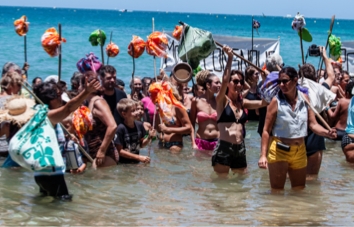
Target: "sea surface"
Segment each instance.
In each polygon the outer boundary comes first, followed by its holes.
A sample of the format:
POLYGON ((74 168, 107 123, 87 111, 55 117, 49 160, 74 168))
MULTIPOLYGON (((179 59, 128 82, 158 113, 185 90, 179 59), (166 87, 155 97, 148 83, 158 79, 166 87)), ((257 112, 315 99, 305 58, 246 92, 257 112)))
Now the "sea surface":
MULTIPOLYGON (((133 35, 137 35, 145 39, 152 31, 152 18, 154 18, 154 26, 156 31, 172 31, 179 21, 185 22, 192 26, 207 30, 217 35, 251 37, 252 33, 251 26, 253 16, 247 15, 198 14, 188 13, 154 12, 133 11, 124 13, 116 10, 71 9, 27 7, 0 7, 0 66, 9 61, 14 62, 22 66, 24 61, 24 38, 17 35, 14 30, 13 22, 23 15, 27 16, 30 23, 30 29, 27 35, 27 43, 28 61, 31 66, 29 73, 29 81, 37 76, 45 78, 47 75, 58 75, 58 57, 51 58, 43 49, 41 45, 41 37, 47 29, 53 27, 58 28, 58 24, 62 24, 62 36, 68 41, 62 45, 62 78, 68 82, 76 69, 76 63, 88 53, 93 51, 101 60, 100 47, 91 45, 88 39, 91 33, 96 29, 100 29, 106 32, 107 37, 106 46, 109 41, 110 33, 113 32, 112 41, 120 47, 120 52, 118 56, 110 59, 110 63, 117 69, 117 76, 129 84, 133 69, 132 59, 127 52, 128 45, 133 35)), ((280 52, 286 65, 296 67, 301 61, 300 39, 298 35, 291 27, 292 18, 267 16, 265 11, 265 16, 254 16, 261 24, 258 35, 254 30, 254 37, 280 39, 280 52)), ((311 33, 313 37, 313 43, 303 42, 305 55, 310 44, 325 45, 332 15, 328 15, 328 19, 310 18, 311 15, 305 15, 306 27, 311 33)), ((333 28, 333 34, 340 37, 342 41, 354 40, 354 20, 340 20, 336 19, 333 28)), ((154 61, 152 56, 145 53, 136 60, 135 76, 154 76, 154 61)), ((308 61, 318 67, 319 58, 309 57, 308 61)), ((237 4, 235 4, 235 13, 243 13, 237 11, 237 4)), ((161 63, 157 58, 157 68, 161 63)), ((125 87, 129 91, 129 86, 125 87)))
MULTIPOLYGON (((208 155, 192 150, 189 136, 184 139, 185 146, 180 154, 172 154, 165 150, 158 149, 156 142, 150 146, 141 150, 141 155, 151 155, 151 164, 123 165, 97 170, 89 169, 82 175, 65 175, 70 192, 74 195, 72 202, 59 202, 50 197, 39 197, 38 188, 33 179, 33 173, 20 169, 0 169, 0 225, 23 225, 104 226, 119 225, 148 226, 167 226, 276 225, 318 226, 323 225, 341 226, 354 224, 354 185, 353 178, 354 166, 346 162, 339 143, 327 139, 321 170, 318 179, 308 181, 305 189, 301 191, 292 191, 287 181, 285 191, 278 193, 271 193, 269 183, 268 172, 258 168, 260 142, 256 122, 247 122, 246 142, 248 170, 244 175, 230 174, 228 179, 218 179, 211 166, 211 159, 208 155)), ((152 17, 155 21, 155 30, 172 31, 179 20, 220 35, 251 37, 251 16, 157 12, 131 12, 123 13, 116 10, 100 10, 0 7, 0 66, 10 60, 22 66, 24 60, 23 49, 23 37, 19 37, 14 30, 13 21, 23 15, 27 16, 31 24, 27 39, 28 53, 28 61, 31 65, 29 80, 37 76, 43 77, 58 73, 58 58, 50 58, 41 47, 40 39, 45 30, 61 23, 63 36, 67 41, 63 46, 63 79, 68 82, 72 74, 76 69, 76 62, 88 52, 93 52, 100 57, 99 47, 92 47, 88 40, 90 33, 96 29, 103 29, 108 35, 113 30, 113 41, 120 46, 121 52, 117 57, 110 60, 110 64, 115 65, 119 75, 128 85, 132 71, 132 59, 127 53, 127 47, 133 35, 148 36, 152 29, 152 17)), ((260 38, 281 38, 281 54, 287 65, 297 66, 301 59, 298 35, 290 28, 292 18, 255 16, 261 23, 260 38)), ((331 14, 326 20, 306 17, 307 27, 311 32, 316 44, 325 45, 331 14)), ((333 33, 345 41, 354 39, 353 20, 336 20, 333 33)), ((136 75, 145 76, 153 76, 153 58, 144 53, 136 62, 136 75)), ((309 58, 310 63, 318 64, 318 58, 309 58)), ((304 49, 308 47, 309 43, 304 43, 304 49)))

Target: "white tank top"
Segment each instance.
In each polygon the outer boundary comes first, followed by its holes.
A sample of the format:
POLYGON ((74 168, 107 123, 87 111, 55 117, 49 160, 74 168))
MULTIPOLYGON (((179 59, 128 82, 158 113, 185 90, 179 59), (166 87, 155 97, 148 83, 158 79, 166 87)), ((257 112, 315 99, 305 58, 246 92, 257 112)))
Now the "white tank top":
POLYGON ((276 97, 278 105, 277 117, 273 126, 273 131, 272 129, 273 136, 277 137, 286 138, 299 138, 307 136, 308 126, 308 111, 307 106, 305 102, 300 95, 296 96, 298 97, 294 111, 292 109, 290 104, 286 100, 284 96, 280 90, 276 97))

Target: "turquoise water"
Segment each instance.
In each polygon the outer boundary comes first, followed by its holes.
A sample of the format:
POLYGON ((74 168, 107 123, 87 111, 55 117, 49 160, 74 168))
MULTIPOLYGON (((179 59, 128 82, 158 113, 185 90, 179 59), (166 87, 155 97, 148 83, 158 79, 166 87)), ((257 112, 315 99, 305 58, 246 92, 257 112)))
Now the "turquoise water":
MULTIPOLYGON (((307 182, 306 189, 299 192, 292 191, 288 181, 284 192, 277 194, 271 194, 267 171, 259 169, 257 164, 260 150, 260 140, 255 122, 246 123, 247 133, 245 141, 247 152, 248 172, 244 175, 231 175, 225 180, 218 180, 212 169, 210 157, 193 151, 188 136, 184 140, 185 146, 180 154, 172 154, 165 150, 158 149, 156 143, 140 151, 142 155, 151 154, 151 164, 124 165, 98 170, 88 169, 84 175, 65 175, 69 190, 74 195, 72 203, 55 202, 51 197, 38 198, 38 188, 33 179, 33 174, 22 169, 14 170, 0 169, 0 225, 60 225, 69 226, 76 225, 89 226, 132 225, 137 226, 244 225, 336 225, 353 225, 354 221, 353 165, 346 163, 339 142, 327 141, 321 170, 318 179, 307 182)), ((118 69, 118 76, 128 83, 132 72, 132 61, 126 50, 133 33, 145 38, 151 31, 151 18, 155 17, 155 30, 171 31, 180 19, 191 25, 208 30, 215 34, 250 37, 251 33, 250 26, 251 16, 195 14, 157 12, 139 12, 121 13, 116 11, 6 7, 0 7, 0 66, 8 61, 13 61, 21 65, 23 61, 23 39, 14 32, 13 21, 23 15, 27 15, 31 23, 28 35, 28 60, 31 65, 30 79, 36 76, 44 76, 57 73, 57 58, 50 58, 41 47, 40 39, 45 30, 60 23, 67 43, 63 44, 63 77, 67 82, 76 68, 76 62, 87 53, 91 51, 100 56, 99 47, 92 47, 87 40, 92 31, 99 28, 109 33, 114 32, 113 41, 120 46, 121 52, 119 56, 109 61, 118 69)), ((298 35, 290 28, 292 18, 272 17, 268 16, 256 18, 261 22, 260 37, 281 38, 281 53, 287 65, 296 66, 301 60, 298 35)), ((330 19, 307 19, 307 26, 314 38, 314 43, 324 45, 326 40, 330 19)), ((334 26, 333 33, 346 41, 353 40, 353 20, 337 20, 334 26)), ((137 60, 136 75, 153 76, 153 58, 145 54, 137 60)), ((318 59, 311 57, 310 61, 317 65, 318 59)))
MULTIPOLYGON (((110 59, 110 64, 116 67, 119 77, 128 84, 133 70, 131 57, 127 53, 127 47, 133 35, 138 35, 145 39, 152 32, 152 17, 155 22, 155 30, 164 31, 172 31, 180 20, 196 27, 211 31, 213 34, 233 36, 251 37, 251 16, 239 15, 204 14, 157 12, 132 12, 122 13, 116 10, 68 9, 38 8, 10 7, 0 7, 0 39, 2 43, 0 47, 0 66, 9 60, 22 65, 24 61, 23 46, 23 37, 18 36, 14 30, 13 22, 23 15, 27 16, 30 23, 30 29, 27 35, 28 61, 31 65, 29 79, 37 76, 44 77, 58 73, 58 57, 52 58, 43 50, 40 40, 45 30, 51 27, 58 27, 58 23, 62 23, 62 36, 67 39, 67 43, 63 44, 62 51, 62 78, 68 82, 76 68, 77 61, 89 52, 93 52, 101 58, 99 47, 93 47, 88 41, 89 34, 97 29, 103 29, 108 37, 113 30, 113 40, 120 48, 120 53, 116 58, 110 59)), ((260 37, 277 39, 279 37, 281 42, 280 51, 286 65, 297 66, 301 61, 300 43, 298 35, 291 28, 291 22, 293 18, 289 18, 266 16, 256 16, 255 19, 259 20, 261 24, 259 31, 260 37)), ((331 14, 327 19, 306 18, 308 28, 312 34, 314 44, 325 45, 330 23, 331 14)), ((342 41, 354 40, 354 20, 336 20, 333 29, 333 34, 340 37, 342 41)), ((136 62, 136 75, 145 76, 153 76, 153 58, 144 53, 136 62)), ((309 58, 308 62, 312 63, 317 67, 319 58, 309 58)), ((304 42, 305 52, 310 43, 304 42)), ((259 36, 255 32, 255 37, 259 36)))

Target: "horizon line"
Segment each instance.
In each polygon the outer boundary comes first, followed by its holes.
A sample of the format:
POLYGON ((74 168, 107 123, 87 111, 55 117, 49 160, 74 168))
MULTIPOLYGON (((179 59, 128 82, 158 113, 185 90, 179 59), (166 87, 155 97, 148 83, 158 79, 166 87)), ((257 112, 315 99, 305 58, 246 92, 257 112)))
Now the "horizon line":
MULTIPOLYGON (((71 9, 88 10, 92 10, 113 11, 117 11, 122 13, 137 12, 159 12, 174 13, 189 14, 187 13, 199 14, 220 15, 242 16, 252 16, 269 17, 273 17, 290 18, 296 17, 291 14, 287 14, 283 16, 275 15, 267 15, 262 12, 263 13, 259 15, 257 14, 237 14, 217 13, 197 12, 185 12, 158 10, 154 11, 146 10, 142 10, 136 9, 138 10, 130 9, 120 9, 116 8, 112 9, 104 8, 88 8, 68 7, 60 7, 52 6, 54 7, 44 6, 16 6, 18 5, 8 6, 0 5, 0 7, 11 7, 32 8, 38 8, 59 9, 71 9), (122 12, 119 10, 128 10, 128 12, 122 12), (290 17, 287 16, 290 15, 290 17)), ((331 17, 306 17, 306 19, 327 19, 331 20, 331 17)), ((335 19, 342 20, 352 20, 354 19, 344 18, 337 18, 335 19)))

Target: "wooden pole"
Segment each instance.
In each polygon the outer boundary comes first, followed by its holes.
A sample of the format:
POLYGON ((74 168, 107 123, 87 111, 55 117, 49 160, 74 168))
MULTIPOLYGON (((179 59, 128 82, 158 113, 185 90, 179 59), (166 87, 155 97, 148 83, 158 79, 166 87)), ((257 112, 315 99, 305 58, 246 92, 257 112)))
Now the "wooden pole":
POLYGON ((302 59, 302 65, 304 65, 305 64, 304 57, 303 45, 302 34, 302 29, 301 27, 299 32, 300 34, 300 44, 302 59))
MULTIPOLYGON (((27 64, 27 35, 25 35, 24 38, 24 56, 25 64, 27 64)), ((26 75, 26 76, 28 80, 28 71, 27 70, 25 71, 26 75)))
MULTIPOLYGON (((233 51, 233 53, 234 55, 247 63, 257 69, 257 71, 259 71, 263 73, 267 73, 266 72, 251 62, 246 59, 240 55, 233 51)), ((224 46, 220 43, 215 41, 216 45, 220 46, 218 47, 222 47, 224 46)))
MULTIPOLYGON (((62 57, 61 44, 59 44, 59 58, 58 62, 59 60, 58 69, 58 83, 60 82, 61 78, 61 69, 62 57)), ((61 41, 61 25, 60 23, 58 24, 59 30, 59 41, 61 41)))
POLYGON ((100 29, 99 32, 99 33, 101 41, 100 45, 101 53, 102 63, 102 67, 104 64, 104 59, 103 46, 104 44, 102 40, 102 33, 100 29))
POLYGON ((254 33, 253 29, 254 31, 253 26, 254 18, 252 14, 252 23, 251 27, 252 31, 252 39, 251 46, 252 44, 251 49, 251 60, 253 63, 253 49, 254 43, 253 45, 254 41, 254 33))
MULTIPOLYGON (((330 28, 327 39, 325 49, 326 52, 329 43, 329 39, 332 33, 334 23, 335 17, 335 15, 333 15, 331 19, 330 28)), ((320 64, 319 64, 320 66, 318 72, 319 73, 318 76, 320 76, 321 71, 323 64, 323 59, 324 58, 320 57, 320 64)))
MULTIPOLYGON (((36 100, 39 103, 43 105, 45 104, 32 92, 33 91, 26 86, 32 87, 27 83, 25 84, 22 82, 21 82, 22 87, 26 89, 36 100)), ((93 163, 93 159, 92 158, 79 143, 78 145, 79 149, 82 154, 92 163, 93 163)), ((59 123, 63 129, 66 133, 72 136, 74 136, 74 135, 70 133, 62 123, 59 123)))
MULTIPOLYGON (((112 42, 112 36, 113 32, 112 30, 110 37, 110 45, 112 42)), ((109 63, 109 58, 110 58, 107 54, 107 66, 109 63)))
POLYGON ((315 109, 311 104, 303 95, 301 91, 297 92, 299 93, 301 97, 305 100, 306 103, 311 109, 315 114, 318 119, 322 122, 326 129, 331 130, 331 128, 328 124, 322 117, 315 109))

